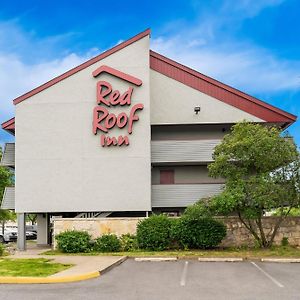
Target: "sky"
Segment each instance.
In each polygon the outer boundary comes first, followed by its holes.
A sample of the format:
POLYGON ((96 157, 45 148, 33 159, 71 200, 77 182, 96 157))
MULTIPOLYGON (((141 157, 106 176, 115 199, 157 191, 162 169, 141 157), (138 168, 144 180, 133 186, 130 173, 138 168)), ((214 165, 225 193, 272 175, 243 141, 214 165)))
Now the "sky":
MULTIPOLYGON (((186 0, 116 1, 77 0, 69 1, 64 0, 56 1, 18 0, 10 1, 0 0, 0 124, 14 116, 14 106, 11 100, 75 66, 148 28, 151 28, 151 49, 258 98, 296 115, 300 116, 300 28, 299 24, 300 4, 299 0, 214 0, 190 1, 186 0)), ((300 120, 287 130, 293 135, 298 145, 300 145, 300 120)), ((13 140, 12 136, 0 129, 0 144, 13 140)))

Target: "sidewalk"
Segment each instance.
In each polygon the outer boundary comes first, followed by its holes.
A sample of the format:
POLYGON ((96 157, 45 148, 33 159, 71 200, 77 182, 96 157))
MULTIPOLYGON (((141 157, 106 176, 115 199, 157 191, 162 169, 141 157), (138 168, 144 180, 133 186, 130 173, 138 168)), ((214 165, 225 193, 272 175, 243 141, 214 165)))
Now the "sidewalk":
POLYGON ((123 262, 128 257, 124 256, 97 256, 63 255, 39 255, 42 253, 51 249, 43 248, 38 248, 31 248, 24 251, 16 251, 16 253, 7 257, 7 258, 18 259, 42 258, 49 259, 53 260, 54 262, 66 264, 73 264, 74 266, 66 270, 57 273, 46 278, 51 278, 50 281, 57 282, 75 281, 87 279, 97 277, 99 276, 113 267, 123 262))

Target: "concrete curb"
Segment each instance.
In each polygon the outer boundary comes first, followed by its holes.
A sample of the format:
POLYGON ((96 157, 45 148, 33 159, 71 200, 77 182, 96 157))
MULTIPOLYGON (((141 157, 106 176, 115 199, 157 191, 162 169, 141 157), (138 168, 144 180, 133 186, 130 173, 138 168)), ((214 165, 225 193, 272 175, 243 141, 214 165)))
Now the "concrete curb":
POLYGON ((202 257, 204 258, 199 257, 198 260, 200 262, 241 262, 245 260, 242 258, 206 258, 202 257))
POLYGON ((124 256, 122 257, 118 260, 109 266, 99 271, 99 272, 101 275, 109 271, 115 267, 119 265, 125 261, 126 261, 128 257, 126 256, 124 256))
POLYGON ((298 258, 262 258, 261 260, 262 262, 266 262, 283 263, 300 263, 300 259, 298 258))
POLYGON ((81 281, 89 279, 96 278, 100 276, 100 271, 97 271, 93 272, 71 276, 53 277, 0 277, 0 283, 2 284, 6 283, 7 284, 39 284, 60 283, 65 283, 72 282, 81 281))
POLYGON ((172 261, 176 261, 179 259, 176 257, 139 257, 135 258, 135 261, 139 262, 148 261, 155 262, 172 261))

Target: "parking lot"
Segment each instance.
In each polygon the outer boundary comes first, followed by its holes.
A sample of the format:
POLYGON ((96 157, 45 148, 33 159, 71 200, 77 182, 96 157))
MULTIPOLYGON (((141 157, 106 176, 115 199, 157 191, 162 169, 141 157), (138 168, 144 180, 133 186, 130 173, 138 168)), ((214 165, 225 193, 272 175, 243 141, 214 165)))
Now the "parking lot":
POLYGON ((0 299, 20 299, 24 300, 43 299, 103 299, 208 299, 279 299, 284 300, 293 299, 300 299, 300 264, 286 263, 236 262, 232 263, 224 262, 199 262, 195 260, 182 260, 171 262, 137 262, 132 259, 129 259, 124 263, 96 279, 75 283, 64 284, 22 285, 8 285, 4 284, 0 286, 0 299))

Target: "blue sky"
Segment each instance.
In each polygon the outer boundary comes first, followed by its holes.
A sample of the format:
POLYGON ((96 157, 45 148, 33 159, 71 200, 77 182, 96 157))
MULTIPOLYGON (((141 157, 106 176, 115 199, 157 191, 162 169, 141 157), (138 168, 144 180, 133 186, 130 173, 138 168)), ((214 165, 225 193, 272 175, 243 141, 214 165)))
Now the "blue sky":
MULTIPOLYGON (((298 0, 247 0, 167 1, 92 1, 50 1, 22 0, 8 1, 0 0, 0 123, 14 116, 14 107, 10 101, 16 97, 124 40, 150 27, 152 31, 151 42, 152 49, 208 75, 292 113, 300 116, 300 28, 299 23, 300 5, 298 0)), ((289 128, 289 131, 300 145, 300 121, 289 128)), ((13 139, 1 130, 0 143, 13 139)))

